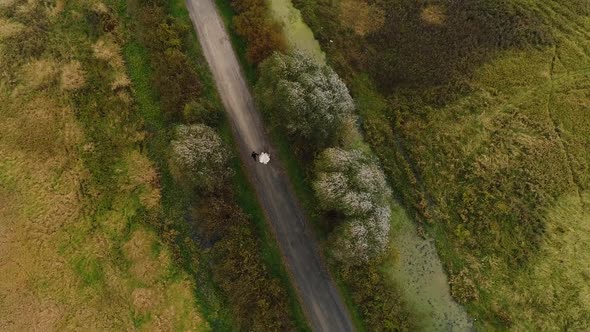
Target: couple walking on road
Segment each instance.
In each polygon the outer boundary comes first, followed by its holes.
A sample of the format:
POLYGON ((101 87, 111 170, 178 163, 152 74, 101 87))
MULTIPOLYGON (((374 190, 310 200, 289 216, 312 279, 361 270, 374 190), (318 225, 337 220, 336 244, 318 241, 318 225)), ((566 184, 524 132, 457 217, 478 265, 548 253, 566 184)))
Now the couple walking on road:
POLYGON ((263 164, 267 164, 270 160, 270 154, 269 154, 265 152, 261 152, 260 154, 253 151, 251 154, 251 155, 254 160, 259 162, 263 164))

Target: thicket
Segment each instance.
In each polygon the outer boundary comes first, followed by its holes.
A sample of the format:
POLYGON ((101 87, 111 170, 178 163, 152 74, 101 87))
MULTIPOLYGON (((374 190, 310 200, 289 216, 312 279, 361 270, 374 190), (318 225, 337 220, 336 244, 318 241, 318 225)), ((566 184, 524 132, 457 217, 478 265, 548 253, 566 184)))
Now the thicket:
POLYGON ((345 85, 331 68, 317 64, 302 54, 295 54, 287 56, 276 53, 261 64, 259 82, 256 88, 262 110, 270 114, 275 125, 281 126, 299 149, 309 155, 336 144, 341 134, 340 130, 347 119, 352 116, 354 108, 353 101, 345 85))
POLYGON ((139 30, 139 38, 143 44, 149 51, 153 73, 152 80, 154 86, 158 92, 162 108, 170 119, 180 119, 185 105, 195 102, 201 90, 201 85, 197 73, 191 64, 183 48, 183 41, 190 27, 179 24, 171 17, 166 14, 165 4, 154 0, 146 4, 138 14, 139 25, 149 28, 139 30))
POLYGON ((312 59, 302 54, 287 55, 275 54, 259 65, 260 77, 255 88, 259 108, 265 113, 275 128, 287 134, 299 158, 307 165, 308 182, 313 184, 318 206, 317 212, 331 224, 327 245, 332 264, 352 293, 353 300, 360 310, 366 325, 372 330, 402 329, 413 325, 414 321, 393 285, 388 285, 376 269, 388 248, 391 217, 391 192, 386 182, 385 177, 376 160, 363 142, 357 128, 354 113, 354 105, 346 87, 337 75, 328 66, 315 64, 312 59))
POLYGON ((362 151, 357 149, 346 150, 339 148, 328 148, 319 155, 316 161, 315 178, 313 186, 322 209, 333 215, 341 216, 333 233, 331 242, 332 254, 341 264, 356 265, 363 265, 383 254, 388 248, 391 217, 391 211, 390 207, 392 196, 383 173, 376 163, 362 151))
MULTIPOLYGON (((204 253, 205 267, 212 276, 215 283, 221 290, 230 308, 235 329, 249 331, 279 331, 295 329, 287 292, 282 281, 272 273, 263 258, 262 246, 258 237, 258 230, 250 219, 236 203, 236 195, 232 189, 234 185, 230 154, 224 140, 217 134, 225 127, 225 120, 216 103, 209 100, 210 96, 202 95, 201 83, 186 50, 185 43, 188 27, 181 25, 173 18, 167 15, 167 5, 163 0, 142 1, 136 8, 139 40, 147 48, 152 69, 151 76, 163 109, 168 115, 165 120, 166 127, 171 127, 168 164, 175 179, 173 186, 182 187, 185 196, 191 198, 190 212, 184 217, 196 227, 196 236, 204 253)), ((176 235, 172 234, 172 243, 176 235)))
POLYGON ((231 4, 237 15, 233 17, 233 22, 236 33, 244 38, 247 42, 247 47, 246 54, 249 61, 254 64, 257 64, 269 56, 276 51, 281 52, 285 52, 287 48, 281 26, 270 17, 268 5, 265 0, 231 0, 231 4))
POLYGON ((208 248, 208 254, 214 281, 228 298, 232 309, 233 316, 240 330, 257 331, 281 331, 294 329, 289 312, 287 294, 278 279, 272 276, 261 259, 262 249, 255 230, 249 219, 235 202, 235 196, 231 189, 231 170, 229 166, 229 152, 213 129, 204 125, 197 124, 189 126, 181 125, 177 126, 175 139, 172 143, 172 163, 180 165, 180 170, 186 172, 181 178, 188 177, 198 194, 198 200, 191 213, 198 229, 199 238, 204 246, 208 248))
POLYGON ((189 126, 185 125, 180 125, 175 128, 175 139, 171 142, 171 146, 173 153, 171 160, 172 168, 176 169, 177 177, 185 179, 194 185, 194 186, 203 190, 211 190, 217 187, 217 183, 226 182, 231 175, 231 169, 227 166, 229 154, 224 147, 221 139, 212 128, 202 124, 194 124, 189 126))

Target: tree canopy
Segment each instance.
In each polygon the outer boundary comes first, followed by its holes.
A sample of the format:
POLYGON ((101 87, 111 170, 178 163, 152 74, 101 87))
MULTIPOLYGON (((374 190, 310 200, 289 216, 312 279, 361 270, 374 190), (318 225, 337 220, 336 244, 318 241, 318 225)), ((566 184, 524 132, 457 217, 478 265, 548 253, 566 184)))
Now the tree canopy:
POLYGON ((328 148, 321 153, 316 162, 316 176, 313 186, 321 206, 325 210, 335 211, 344 216, 344 221, 338 225, 332 237, 333 242, 332 253, 336 259, 348 264, 359 265, 382 254, 387 247, 390 228, 391 208, 390 210, 391 192, 388 186, 384 174, 374 160, 359 150, 346 150, 339 148, 328 148))
POLYGON ((275 53, 260 65, 260 78, 256 88, 262 110, 269 113, 275 124, 286 130, 291 139, 301 142, 317 151, 332 145, 338 137, 339 130, 347 117, 352 116, 354 109, 354 104, 346 86, 336 73, 328 66, 320 65, 305 55, 298 53, 287 55, 275 53))
POLYGON ((195 185, 207 188, 213 188, 216 182, 220 182, 226 179, 231 173, 227 166, 229 155, 217 133, 211 128, 205 125, 200 124, 188 125, 179 125, 175 131, 175 140, 172 141, 172 164, 181 171, 181 174, 188 176, 195 185))

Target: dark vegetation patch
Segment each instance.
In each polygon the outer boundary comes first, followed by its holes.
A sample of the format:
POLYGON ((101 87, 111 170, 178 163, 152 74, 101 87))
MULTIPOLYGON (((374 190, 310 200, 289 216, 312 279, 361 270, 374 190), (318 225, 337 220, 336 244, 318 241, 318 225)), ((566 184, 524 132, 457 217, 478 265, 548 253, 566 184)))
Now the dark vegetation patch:
POLYGON ((412 94, 412 98, 426 98, 427 102, 442 104, 453 100, 463 93, 469 91, 469 86, 465 80, 471 72, 503 50, 528 47, 550 45, 553 39, 541 20, 531 12, 521 8, 512 1, 481 0, 477 1, 418 1, 386 0, 364 1, 382 10, 385 18, 383 25, 378 30, 363 36, 356 34, 353 30, 342 25, 337 2, 325 1, 293 0, 301 10, 306 20, 330 56, 330 60, 339 72, 350 78, 353 72, 362 71, 370 73, 380 90, 387 94, 402 89, 412 94), (434 7, 440 16, 440 24, 431 24, 424 16, 424 11, 434 7), (413 87, 419 88, 421 93, 417 95, 413 87))
POLYGON ((247 58, 252 64, 257 64, 276 51, 284 52, 286 49, 286 42, 282 33, 282 27, 276 22, 272 20, 268 14, 269 9, 266 0, 232 0, 231 5, 236 14, 233 18, 233 26, 237 34, 245 39, 247 44, 246 53, 247 58))

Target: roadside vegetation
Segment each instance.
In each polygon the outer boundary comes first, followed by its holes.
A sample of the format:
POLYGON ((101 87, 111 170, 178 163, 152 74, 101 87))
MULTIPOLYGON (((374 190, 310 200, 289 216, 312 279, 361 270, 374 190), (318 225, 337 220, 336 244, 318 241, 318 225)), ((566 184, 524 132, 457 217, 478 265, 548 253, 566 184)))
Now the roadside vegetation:
POLYGON ((185 9, 181 10, 163 1, 131 2, 128 7, 128 15, 139 18, 134 25, 139 45, 128 49, 128 58, 141 57, 146 67, 135 65, 138 84, 148 76, 156 89, 140 91, 145 99, 161 105, 163 111, 153 110, 148 101, 144 104, 148 127, 153 127, 154 140, 149 148, 159 161, 158 166, 170 175, 170 201, 184 197, 183 219, 193 226, 193 239, 199 242, 203 263, 199 266, 212 280, 215 288, 208 291, 220 290, 221 296, 205 303, 213 328, 223 330, 277 331, 305 329, 305 323, 288 285, 285 273, 281 268, 279 255, 272 243, 264 243, 266 229, 253 221, 262 217, 256 202, 245 200, 243 196, 255 196, 249 190, 232 147, 229 128, 216 94, 204 60, 198 52, 197 43, 185 9))
POLYGON ((257 64, 269 56, 275 51, 286 51, 286 42, 282 31, 282 27, 268 16, 268 9, 265 0, 231 0, 231 6, 236 14, 233 18, 233 25, 235 32, 247 42, 246 57, 252 63, 257 64))
MULTIPOLYGON (((276 52, 258 64, 252 61, 242 64, 247 68, 258 68, 250 78, 250 83, 257 82, 255 89, 258 106, 267 118, 274 136, 283 147, 295 152, 294 156, 287 156, 287 168, 301 175, 296 181, 298 193, 303 199, 309 214, 313 216, 321 236, 326 239, 324 247, 328 255, 332 270, 336 272, 356 321, 357 328, 370 330, 411 329, 419 324, 397 289, 380 270, 382 261, 391 254, 389 250, 391 207, 393 203, 384 175, 370 149, 363 141, 358 129, 354 104, 345 85, 331 68, 317 63, 303 54, 289 54, 276 52)), ((226 3, 218 3, 227 22, 236 34, 236 13, 227 10, 226 3)), ((247 40, 233 39, 242 60, 249 60, 242 55, 249 44, 247 40)), ((265 14, 269 17, 268 7, 265 14)))
POLYGON ((350 87, 362 118, 362 128, 369 144, 378 155, 394 191, 417 221, 435 237, 440 255, 449 273, 452 294, 458 302, 464 304, 482 329, 548 330, 561 329, 587 330, 590 326, 588 268, 582 261, 589 260, 582 245, 590 239, 587 223, 589 191, 590 130, 587 107, 590 96, 590 43, 588 39, 590 8, 586 2, 553 0, 536 3, 518 0, 461 2, 445 1, 324 1, 294 0, 326 52, 329 61, 350 87))
POLYGON ((285 137, 293 149, 300 165, 306 165, 304 181, 313 189, 312 206, 307 208, 322 221, 325 240, 324 247, 329 256, 332 267, 343 280, 351 294, 353 305, 359 310, 367 330, 386 330, 391 328, 412 329, 417 322, 408 309, 393 285, 385 286, 386 280, 376 269, 389 251, 390 226, 392 197, 384 175, 370 149, 363 141, 357 126, 353 102, 345 85, 331 68, 317 64, 310 58, 302 54, 287 55, 275 53, 259 66, 259 78, 255 89, 258 106, 273 126, 273 131, 286 133, 285 137))

